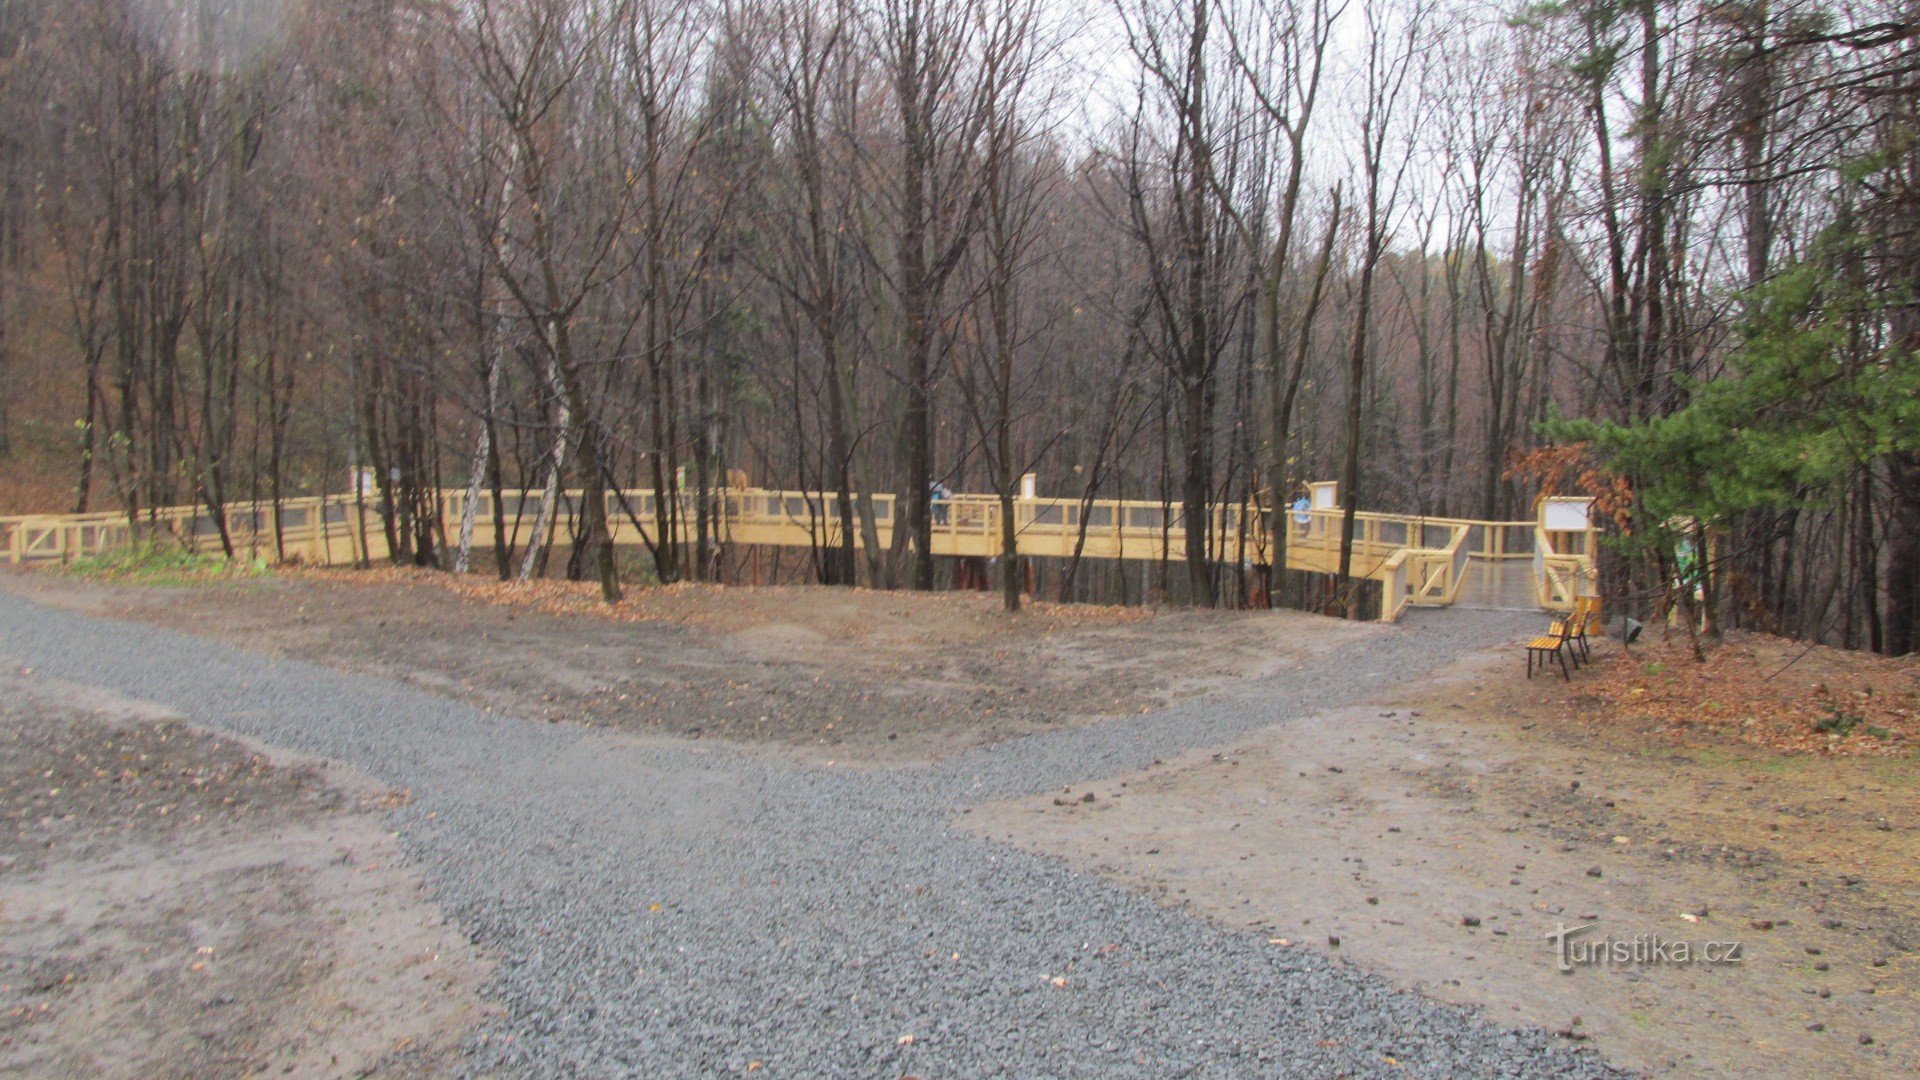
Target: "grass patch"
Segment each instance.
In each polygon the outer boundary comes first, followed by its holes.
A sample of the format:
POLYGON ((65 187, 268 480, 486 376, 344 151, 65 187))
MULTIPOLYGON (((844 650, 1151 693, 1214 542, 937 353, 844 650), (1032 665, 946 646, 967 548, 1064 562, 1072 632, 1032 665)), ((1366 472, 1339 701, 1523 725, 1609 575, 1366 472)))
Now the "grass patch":
POLYGON ((1803 771, 1805 759, 1797 756, 1781 754, 1755 753, 1746 750, 1714 747, 1689 748, 1688 755, 1693 763, 1703 768, 1733 770, 1775 776, 1795 775, 1803 771))
POLYGON ((1759 759, 1753 763, 1753 767, 1760 772, 1776 775, 1794 774, 1802 771, 1805 763, 1804 758, 1781 755, 1759 759))
POLYGON ((1903 786, 1912 786, 1920 783, 1920 749, 1916 749, 1911 755, 1905 758, 1890 758, 1876 764, 1873 770, 1873 774, 1876 780, 1892 785, 1903 786))
POLYGON ((1704 747, 1692 750, 1690 755, 1696 764, 1709 768, 1752 765, 1752 759, 1746 755, 1736 755, 1717 748, 1704 747))
POLYGON ((269 572, 263 560, 230 560, 222 556, 190 551, 171 541, 149 540, 100 554, 76 559, 62 566, 59 571, 68 576, 82 579, 156 585, 184 585, 264 576, 269 572))

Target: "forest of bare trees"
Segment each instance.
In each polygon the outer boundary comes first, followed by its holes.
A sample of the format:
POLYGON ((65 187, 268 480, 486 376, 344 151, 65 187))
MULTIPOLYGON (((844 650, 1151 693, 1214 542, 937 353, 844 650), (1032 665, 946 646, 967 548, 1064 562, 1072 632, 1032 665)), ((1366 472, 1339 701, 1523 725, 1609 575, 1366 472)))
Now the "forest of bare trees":
MULTIPOLYGON (((338 492, 366 474, 396 557, 425 566, 595 579, 613 600, 626 572, 671 582, 726 574, 714 493, 732 482, 827 493, 809 573, 821 583, 931 588, 935 485, 1012 499, 1026 472, 1055 497, 1153 499, 1194 523, 1216 502, 1282 507, 1305 480, 1341 479, 1345 506, 1484 519, 1527 519, 1543 490, 1598 494, 1612 534, 1608 590, 1631 610, 1680 592, 1705 627, 1747 626, 1903 655, 1920 620, 1920 9, 1910 0, 1583 0, 1510 7, 1441 0, 690 0, 0 0, 0 512, 145 509, 338 492), (532 538, 484 534, 437 511, 441 488, 588 492, 532 538), (616 561, 603 492, 663 493, 643 567, 616 561), (896 493, 902 518, 890 551, 876 543, 871 493, 896 493)), ((1069 569, 1053 586, 1063 598, 1240 602, 1247 570, 1231 536, 1190 527, 1182 559, 1139 576, 1069 569)), ((999 584, 1018 603, 1014 559, 999 584)))

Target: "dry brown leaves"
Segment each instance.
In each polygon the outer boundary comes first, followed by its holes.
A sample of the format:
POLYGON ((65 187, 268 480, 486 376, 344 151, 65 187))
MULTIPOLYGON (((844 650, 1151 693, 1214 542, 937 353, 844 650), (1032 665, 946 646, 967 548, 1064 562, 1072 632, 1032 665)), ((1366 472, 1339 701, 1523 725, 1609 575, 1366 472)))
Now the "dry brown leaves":
POLYGON ((1735 632, 1709 651, 1706 663, 1695 663, 1686 642, 1678 636, 1636 644, 1631 651, 1610 650, 1568 687, 1569 700, 1585 706, 1589 720, 1597 711, 1652 725, 1674 734, 1707 733, 1735 739, 1778 752, 1865 756, 1903 756, 1920 752, 1920 659, 1886 657, 1790 641, 1764 634, 1735 632))
MULTIPOLYGON (((899 606, 883 613, 908 618, 949 619, 978 624, 1003 618, 996 593, 920 593, 799 586, 747 586, 689 583, 626 588, 622 602, 611 606, 602 602, 597 583, 547 579, 506 583, 480 575, 460 575, 409 567, 376 567, 365 570, 288 567, 279 572, 300 579, 366 586, 432 586, 478 602, 566 617, 591 617, 623 622, 667 622, 728 632, 779 622, 804 621, 810 613, 834 624, 830 629, 860 636, 875 607, 899 606), (835 600, 845 601, 849 611, 826 611, 835 600)), ((1029 629, 1048 631, 1083 626, 1119 625, 1153 618, 1153 609, 1027 601, 1022 610, 1029 629)))
POLYGON ((73 486, 69 468, 42 468, 43 462, 28 460, 29 455, 19 455, 10 460, 0 461, 0 516, 65 513, 72 510, 73 486))

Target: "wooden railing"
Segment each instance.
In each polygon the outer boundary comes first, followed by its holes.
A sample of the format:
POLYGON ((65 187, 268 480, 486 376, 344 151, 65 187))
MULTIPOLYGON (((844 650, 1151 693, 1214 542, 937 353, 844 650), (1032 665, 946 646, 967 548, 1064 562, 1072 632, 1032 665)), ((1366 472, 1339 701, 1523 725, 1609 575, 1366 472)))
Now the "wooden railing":
POLYGON ((1596 593, 1597 577, 1592 552, 1593 534, 1553 534, 1542 528, 1536 528, 1536 543, 1534 556, 1536 599, 1541 607, 1556 610, 1572 610, 1577 597, 1596 593), (1560 546, 1578 546, 1579 550, 1571 551, 1556 550, 1556 536, 1579 537, 1570 545, 1562 542, 1560 546))
MULTIPOLYGON (((1444 606, 1456 602, 1471 561, 1534 560, 1536 595, 1542 607, 1567 608, 1592 582, 1591 536, 1581 538, 1579 551, 1554 551, 1554 538, 1533 522, 1478 521, 1356 511, 1351 573, 1383 584, 1382 618, 1391 622, 1409 606, 1444 606)), ((1015 535, 1021 555, 1152 560, 1184 558, 1185 533, 1181 508, 1148 501, 1037 498, 1014 500, 1015 535)), ((347 564, 386 557, 385 523, 376 499, 338 493, 269 503, 234 503, 223 509, 228 539, 237 557, 297 560, 314 564, 347 564)), ((200 551, 220 551, 220 524, 202 506, 175 506, 141 512, 136 523, 117 513, 0 517, 0 558, 12 564, 68 561, 126 545, 139 537, 168 537, 200 551)), ((713 494, 719 537, 729 543, 829 547, 841 544, 839 508, 832 492, 730 488, 713 494)), ((933 551, 941 555, 989 557, 1000 554, 1002 505, 994 495, 958 494, 936 500, 933 510, 933 551)), ((1272 549, 1265 509, 1248 504, 1221 504, 1209 508, 1213 561, 1267 563, 1272 549)), ((1284 513, 1289 568, 1327 573, 1338 571, 1343 512, 1336 508, 1284 513)), ((475 507, 475 544, 491 546, 497 518, 521 545, 536 518, 542 491, 504 491, 499 504, 484 492, 475 507)), ((634 520, 657 544, 660 515, 654 491, 607 493, 609 522, 616 543, 640 543, 634 520)), ((890 546, 899 508, 893 494, 859 495, 880 544, 890 546)), ((457 531, 468 495, 462 488, 440 492, 436 507, 449 536, 457 531)), ((582 491, 563 491, 553 520, 562 521, 578 506, 582 491)), ((692 493, 680 496, 680 521, 690 522, 696 510, 692 493)))
MULTIPOLYGON (((66 561, 107 552, 144 537, 169 537, 197 550, 219 550, 220 523, 201 506, 173 506, 141 512, 135 520, 116 512, 69 515, 33 515, 0 517, 0 557, 11 563, 66 561)), ((224 508, 228 534, 238 556, 273 558, 284 548, 288 555, 311 558, 349 540, 348 516, 353 501, 344 495, 283 500, 276 513, 271 503, 236 503, 224 508)))

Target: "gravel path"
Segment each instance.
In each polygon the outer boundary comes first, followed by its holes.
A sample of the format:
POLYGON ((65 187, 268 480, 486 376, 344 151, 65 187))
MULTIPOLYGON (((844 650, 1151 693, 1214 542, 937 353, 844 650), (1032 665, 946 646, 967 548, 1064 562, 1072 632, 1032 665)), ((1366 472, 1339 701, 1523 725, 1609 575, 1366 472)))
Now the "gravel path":
POLYGON ((875 1077, 1068 1076, 1605 1075, 1606 1065, 1538 1033, 1509 1031, 1386 985, 1307 950, 1269 946, 1263 933, 1227 930, 952 826, 965 804, 1093 779, 1360 698, 1538 621, 1490 613, 1421 613, 1323 661, 1156 713, 989 747, 928 768, 861 770, 793 766, 764 753, 660 741, 495 715, 384 681, 255 655, 158 629, 48 609, 0 593, 0 662, 166 704, 199 723, 342 761, 416 796, 393 822, 452 917, 503 961, 491 993, 506 1013, 470 1047, 475 1070, 507 1075, 875 1077))

